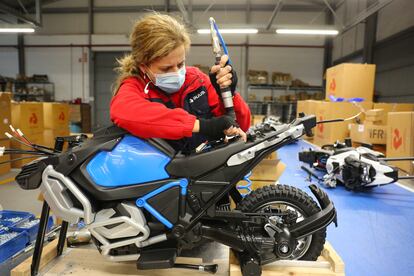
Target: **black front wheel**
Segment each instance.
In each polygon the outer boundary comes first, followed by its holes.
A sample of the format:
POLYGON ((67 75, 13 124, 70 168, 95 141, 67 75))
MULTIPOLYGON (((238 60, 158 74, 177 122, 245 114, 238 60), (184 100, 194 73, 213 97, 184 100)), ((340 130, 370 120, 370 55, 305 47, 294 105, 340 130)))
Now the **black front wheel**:
MULTIPOLYGON (((237 205, 237 209, 246 212, 272 212, 287 213, 290 215, 281 217, 283 225, 288 227, 290 225, 299 222, 312 215, 320 211, 320 209, 316 202, 307 194, 303 191, 294 187, 286 185, 270 185, 254 190, 248 195, 237 205)), ((313 234, 298 240, 295 248, 286 259, 291 259, 310 260, 315 261, 320 255, 324 245, 326 236, 326 228, 325 228, 318 231, 313 234)))

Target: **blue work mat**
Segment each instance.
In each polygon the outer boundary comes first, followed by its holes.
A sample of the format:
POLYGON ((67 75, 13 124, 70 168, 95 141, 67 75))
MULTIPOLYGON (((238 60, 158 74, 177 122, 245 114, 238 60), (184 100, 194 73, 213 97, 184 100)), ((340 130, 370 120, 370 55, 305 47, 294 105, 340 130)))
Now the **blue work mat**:
MULTIPOLYGON (((338 214, 338 229, 332 223, 328 228, 327 239, 342 258, 345 263, 346 275, 354 276, 383 275, 396 275, 401 276, 414 275, 414 263, 413 259, 414 249, 414 193, 393 184, 373 188, 366 192, 348 192, 342 185, 335 188, 323 188, 334 203, 338 214)), ((301 140, 296 143, 288 145, 278 150, 278 156, 287 166, 285 171, 279 180, 280 183, 293 185, 304 190, 310 194, 308 177, 307 173, 300 168, 302 164, 298 159, 298 152, 311 148, 310 144, 301 140)), ((311 183, 316 183, 314 177, 311 183)))

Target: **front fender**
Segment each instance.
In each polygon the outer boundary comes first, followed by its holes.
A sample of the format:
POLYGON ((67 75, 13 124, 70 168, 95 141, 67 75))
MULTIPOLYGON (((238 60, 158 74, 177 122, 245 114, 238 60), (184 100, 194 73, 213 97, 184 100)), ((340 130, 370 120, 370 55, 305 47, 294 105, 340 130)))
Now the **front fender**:
POLYGON ((294 238, 299 239, 310 235, 326 227, 331 223, 334 222, 337 227, 337 214, 334 205, 330 200, 326 193, 317 186, 312 184, 309 187, 319 203, 321 207, 321 210, 313 215, 289 227, 289 231, 294 238))

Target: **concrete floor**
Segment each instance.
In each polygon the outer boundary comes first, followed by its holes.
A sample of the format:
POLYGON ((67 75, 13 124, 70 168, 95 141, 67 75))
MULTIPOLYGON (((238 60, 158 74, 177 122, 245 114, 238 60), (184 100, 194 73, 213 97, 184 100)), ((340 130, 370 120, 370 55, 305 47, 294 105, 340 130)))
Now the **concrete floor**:
MULTIPOLYGON (((4 210, 9 210, 24 211, 33 213, 37 216, 40 216, 42 207, 42 202, 37 199, 39 194, 39 189, 35 190, 24 190, 20 188, 18 184, 14 181, 0 185, 0 204, 4 210)), ((15 169, 11 169, 13 170, 9 173, 0 177, 0 181, 5 179, 14 178, 18 174, 19 170, 15 169)))

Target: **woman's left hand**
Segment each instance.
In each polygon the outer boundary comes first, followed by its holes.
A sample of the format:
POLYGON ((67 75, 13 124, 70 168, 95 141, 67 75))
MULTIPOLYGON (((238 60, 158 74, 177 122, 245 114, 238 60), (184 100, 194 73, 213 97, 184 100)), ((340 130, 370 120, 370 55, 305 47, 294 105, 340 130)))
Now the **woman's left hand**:
POLYGON ((231 66, 232 65, 226 65, 229 59, 227 55, 223 55, 221 58, 219 65, 215 65, 211 68, 209 76, 211 82, 215 88, 217 92, 219 92, 221 88, 230 87, 232 94, 234 95, 237 83, 237 77, 236 73, 231 66))

